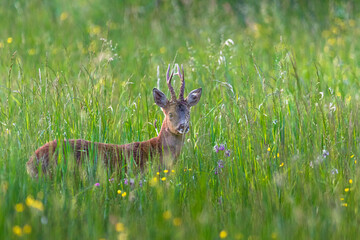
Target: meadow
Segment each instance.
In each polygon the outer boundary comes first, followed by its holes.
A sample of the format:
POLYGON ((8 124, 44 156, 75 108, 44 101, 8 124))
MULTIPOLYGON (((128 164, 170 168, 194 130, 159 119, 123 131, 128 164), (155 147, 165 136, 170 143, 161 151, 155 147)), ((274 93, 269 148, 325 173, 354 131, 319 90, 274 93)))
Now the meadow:
MULTIPOLYGON (((360 11, 356 1, 247 1, 137 0, 128 1, 106 0, 1 0, 0 8, 0 239, 262 239, 356 239, 360 233, 359 226, 360 188, 357 176, 360 170, 360 131, 359 114, 360 11), (151 90, 156 86, 170 97, 164 78, 168 63, 184 65, 186 83, 185 94, 201 86, 203 90, 201 100, 191 111, 191 124, 181 156, 172 168, 159 172, 151 164, 142 175, 135 170, 117 175, 111 174, 102 167, 89 163, 73 174, 70 167, 60 161, 54 177, 33 179, 26 172, 25 164, 36 149, 50 140, 80 138, 100 142, 123 144, 155 137, 165 116, 154 102, 151 90)), ((177 90, 181 83, 176 75, 174 85, 177 90)))

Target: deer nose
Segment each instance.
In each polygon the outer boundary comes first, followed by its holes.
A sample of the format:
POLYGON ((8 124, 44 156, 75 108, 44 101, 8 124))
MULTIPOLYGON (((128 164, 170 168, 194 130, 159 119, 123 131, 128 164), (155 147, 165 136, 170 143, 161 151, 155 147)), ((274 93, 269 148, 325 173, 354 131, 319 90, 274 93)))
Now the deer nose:
POLYGON ((184 132, 185 128, 185 124, 181 124, 179 125, 177 131, 178 129, 178 132, 182 134, 184 132))

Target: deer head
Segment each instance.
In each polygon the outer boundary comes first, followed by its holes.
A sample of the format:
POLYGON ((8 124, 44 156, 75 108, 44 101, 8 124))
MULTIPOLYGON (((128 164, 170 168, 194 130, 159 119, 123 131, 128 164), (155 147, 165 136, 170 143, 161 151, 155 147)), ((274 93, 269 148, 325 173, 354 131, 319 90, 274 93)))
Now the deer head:
POLYGON ((202 93, 202 88, 196 89, 190 92, 188 96, 184 100, 184 92, 185 86, 184 73, 183 66, 181 66, 181 73, 178 65, 178 74, 180 78, 181 84, 179 98, 177 99, 175 92, 171 84, 172 76, 173 78, 174 72, 169 75, 170 69, 170 64, 169 64, 166 77, 167 81, 167 84, 171 94, 171 98, 172 99, 168 100, 165 94, 156 88, 153 89, 153 94, 155 102, 161 108, 165 115, 164 121, 167 127, 167 130, 176 135, 183 135, 189 131, 190 111, 191 107, 196 105, 199 101, 202 93))

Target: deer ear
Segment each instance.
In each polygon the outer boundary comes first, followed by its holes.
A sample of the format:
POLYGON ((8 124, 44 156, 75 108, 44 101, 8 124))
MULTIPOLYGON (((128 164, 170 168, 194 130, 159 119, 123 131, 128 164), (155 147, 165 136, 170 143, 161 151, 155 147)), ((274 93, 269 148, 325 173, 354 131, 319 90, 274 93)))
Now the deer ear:
POLYGON ((202 92, 202 88, 197 88, 199 89, 196 89, 190 92, 186 99, 186 100, 190 107, 191 107, 195 105, 199 102, 202 92))
POLYGON ((155 103, 159 106, 163 108, 167 105, 168 101, 164 93, 157 89, 158 88, 153 88, 153 94, 155 103))

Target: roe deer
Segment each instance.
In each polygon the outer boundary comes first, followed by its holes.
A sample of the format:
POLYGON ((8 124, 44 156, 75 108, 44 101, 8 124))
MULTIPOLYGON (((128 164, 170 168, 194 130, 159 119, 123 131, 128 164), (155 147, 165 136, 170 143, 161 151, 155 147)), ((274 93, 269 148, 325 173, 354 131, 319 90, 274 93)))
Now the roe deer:
MULTIPOLYGON (((106 166, 118 168, 122 168, 130 158, 133 158, 135 164, 143 170, 144 164, 150 159, 157 157, 162 165, 168 161, 172 162, 178 157, 183 146, 185 134, 189 131, 190 108, 199 102, 202 91, 202 87, 192 91, 185 100, 184 93, 185 84, 183 67, 181 66, 181 73, 178 65, 178 74, 182 82, 178 100, 171 83, 174 72, 169 75, 170 69, 170 63, 166 75, 167 84, 171 94, 171 98, 169 101, 164 93, 153 87, 153 96, 156 104, 161 108, 165 115, 165 118, 163 122, 158 136, 143 142, 135 142, 123 145, 108 144, 104 143, 92 142, 81 139, 76 139, 64 140, 64 149, 69 148, 74 151, 74 157, 79 165, 83 157, 89 157, 90 148, 96 151, 98 158, 102 160, 106 166)), ((32 177, 38 177, 38 165, 41 164, 41 169, 44 175, 51 173, 50 165, 56 165, 58 157, 57 140, 52 140, 36 150, 34 155, 30 157, 29 161, 26 163, 27 171, 32 177)))

